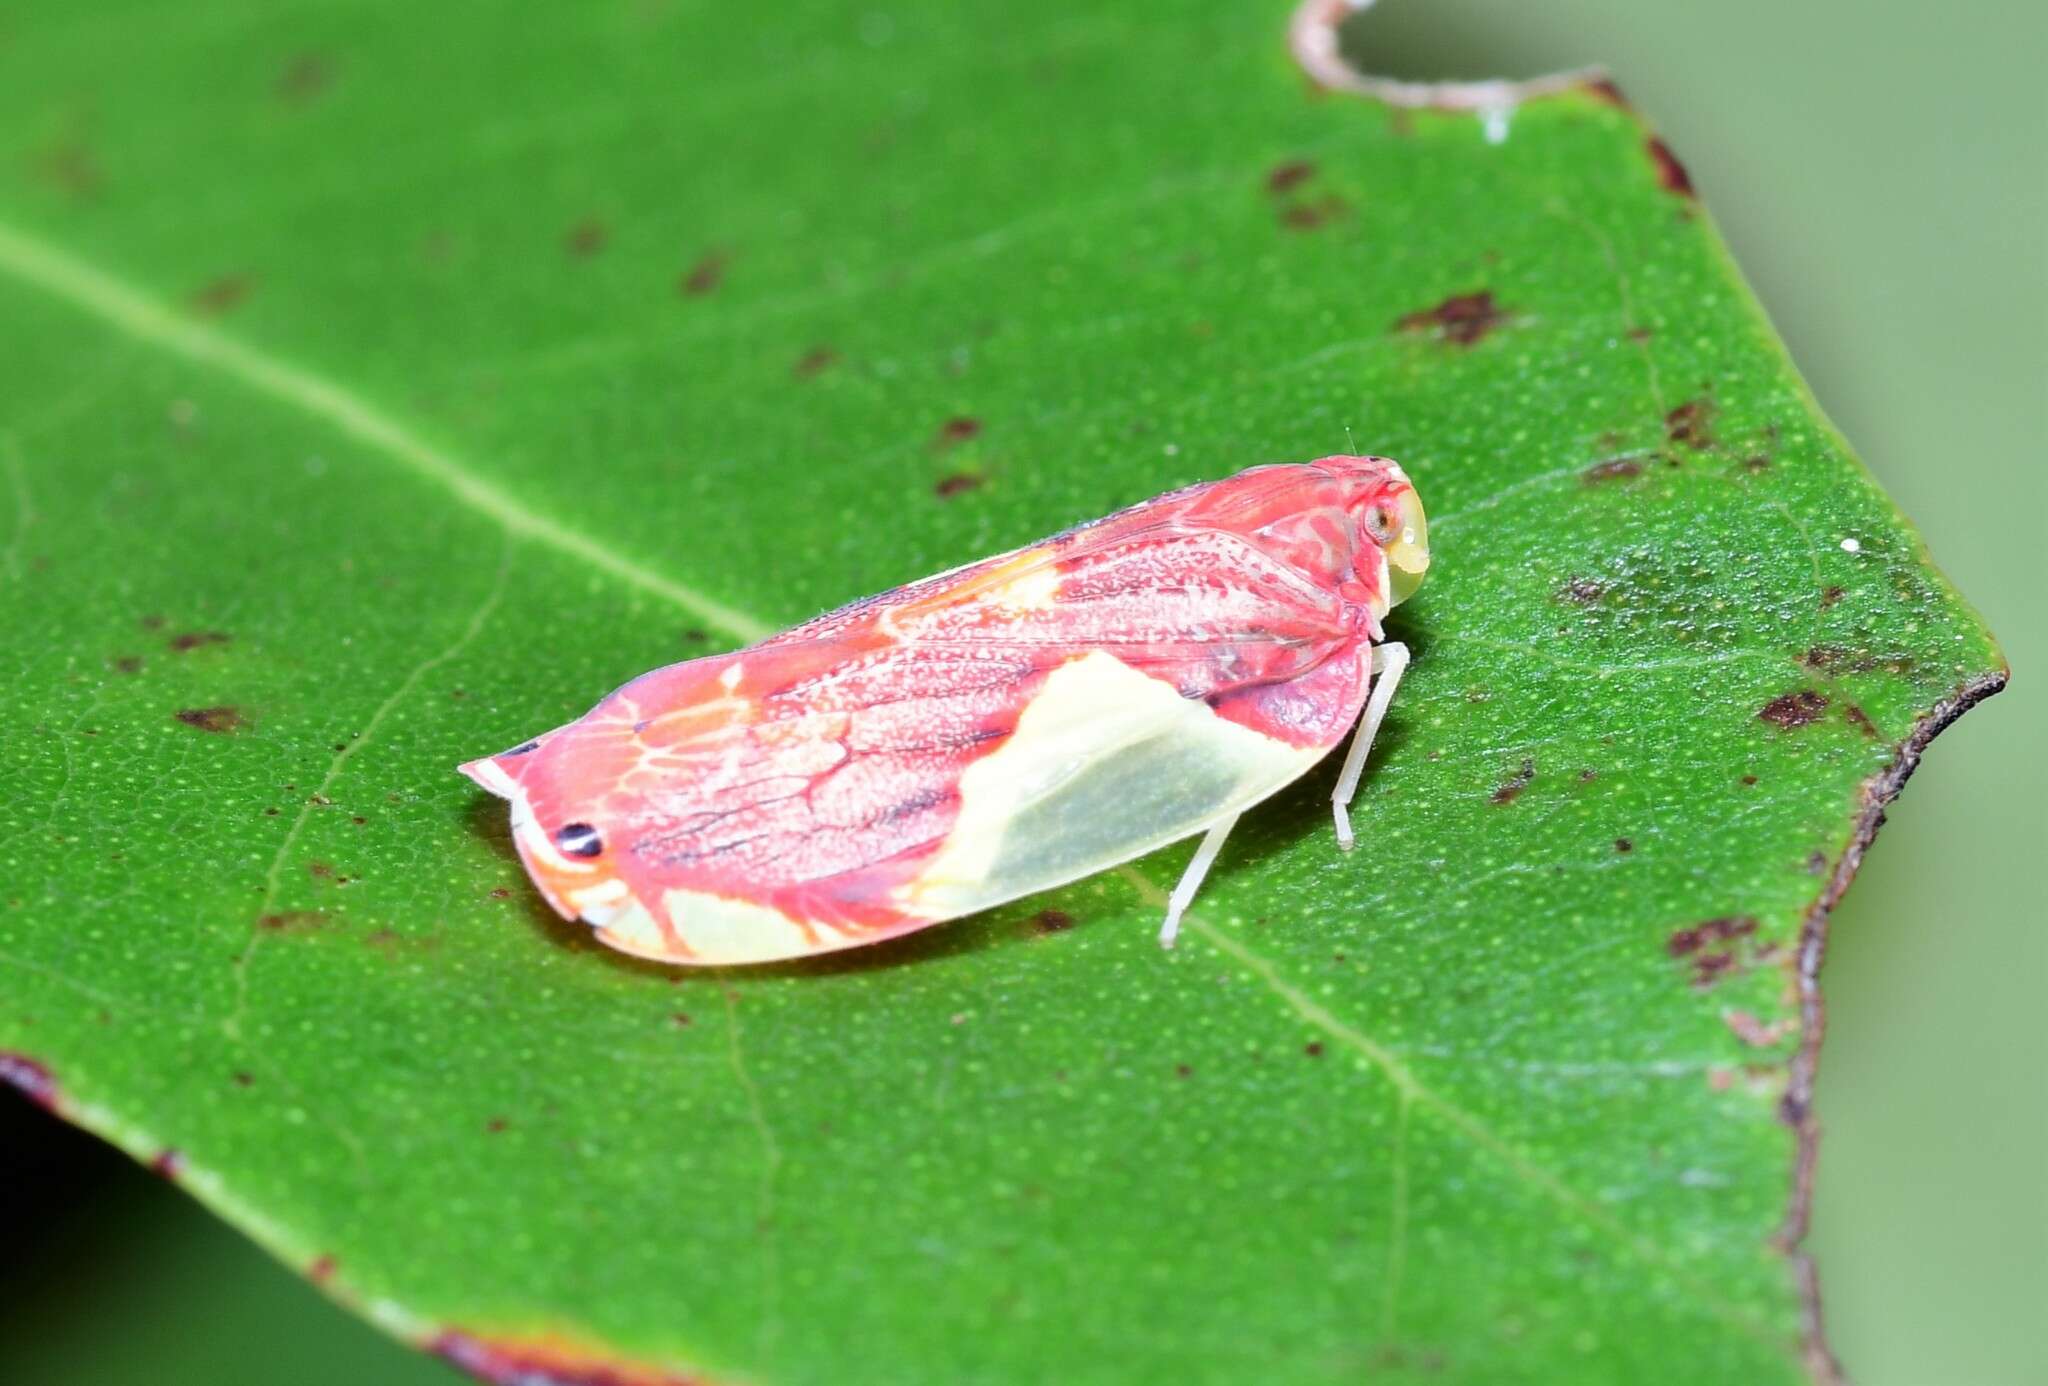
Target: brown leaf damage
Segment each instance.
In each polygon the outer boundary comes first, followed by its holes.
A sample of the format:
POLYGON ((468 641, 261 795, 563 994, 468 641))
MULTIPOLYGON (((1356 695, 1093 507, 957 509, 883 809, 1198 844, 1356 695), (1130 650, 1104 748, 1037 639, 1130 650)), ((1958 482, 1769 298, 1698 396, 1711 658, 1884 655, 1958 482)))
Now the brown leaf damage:
POLYGON ((424 1345, 426 1350, 490 1386, 713 1386, 709 1378, 624 1359, 552 1333, 523 1337, 493 1337, 448 1329, 424 1345))
POLYGON ((1509 314, 1499 306, 1490 290, 1481 290, 1476 292, 1451 296, 1431 308, 1409 313, 1398 320, 1397 329, 1413 333, 1433 332, 1446 342, 1463 348, 1475 345, 1509 318, 1509 314))
POLYGON ((1825 953, 1829 916, 1858 870, 1885 817, 1885 811, 1914 773, 1928 745, 1968 710, 2006 687, 2010 671, 2002 670, 1966 683, 1920 718, 1887 767, 1864 783, 1849 841, 1823 891, 1806 913, 1797 945, 1795 983, 1799 995, 1801 1044, 1791 1063, 1779 1114, 1795 1131, 1798 1145, 1793 1184, 1784 1221, 1774 1241, 1790 1259, 1803 1304, 1802 1350, 1809 1372, 1820 1382, 1841 1382, 1844 1378, 1826 1340, 1815 1263, 1800 1246, 1809 1229, 1814 1175, 1818 1153, 1819 1126, 1812 1113, 1812 1093, 1826 1021, 1818 978, 1825 953))

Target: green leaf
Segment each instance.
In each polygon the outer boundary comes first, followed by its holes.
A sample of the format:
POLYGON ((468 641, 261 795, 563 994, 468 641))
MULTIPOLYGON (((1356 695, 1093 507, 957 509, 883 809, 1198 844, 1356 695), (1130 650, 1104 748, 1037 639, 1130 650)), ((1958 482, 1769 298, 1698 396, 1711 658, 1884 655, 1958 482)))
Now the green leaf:
POLYGON ((1671 156, 1606 88, 1578 85, 1492 114, 1410 110, 1306 88, 1262 6, 557 6, 504 17, 368 2, 324 12, 19 9, 1 55, 0 277, 6 737, 0 743, 0 1073, 147 1161, 381 1326, 492 1379, 621 1371, 757 1380, 1790 1381, 1824 1370, 1801 1235, 1823 927, 1890 798, 1938 727, 2003 680, 1997 649, 1805 394, 1671 156), (833 961, 705 975, 646 966, 601 950, 541 906, 511 856, 502 812, 451 767, 575 715, 621 680, 1196 479, 1355 448, 1399 457, 1430 505, 1437 566, 1394 628, 1419 654, 1356 808, 1362 851, 1331 849, 1327 766, 1246 819, 1172 955, 1152 935, 1185 846, 1057 893, 833 961))

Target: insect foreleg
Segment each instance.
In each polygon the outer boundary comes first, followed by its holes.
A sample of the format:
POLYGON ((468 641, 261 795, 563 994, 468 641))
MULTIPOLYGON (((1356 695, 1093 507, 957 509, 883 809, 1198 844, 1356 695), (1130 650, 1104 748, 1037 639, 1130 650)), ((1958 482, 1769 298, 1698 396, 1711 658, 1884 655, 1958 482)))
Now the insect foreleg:
POLYGON ((1170 896, 1166 916, 1159 937, 1161 947, 1170 948, 1174 945, 1182 915, 1190 904, 1239 816, 1234 814, 1213 825, 1203 837, 1197 850, 1170 896))
POLYGON ((1371 692, 1332 796, 1336 834, 1340 849, 1350 851, 1355 841, 1348 812, 1373 741, 1409 660, 1409 653, 1403 643, 1391 642, 1373 647, 1371 658, 1371 692))

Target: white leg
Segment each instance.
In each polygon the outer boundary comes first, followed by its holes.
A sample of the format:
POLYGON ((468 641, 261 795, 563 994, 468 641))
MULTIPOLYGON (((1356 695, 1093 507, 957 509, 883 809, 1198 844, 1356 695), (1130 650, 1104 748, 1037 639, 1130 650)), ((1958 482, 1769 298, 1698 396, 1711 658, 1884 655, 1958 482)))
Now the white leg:
POLYGON ((1213 825, 1204 836, 1196 852, 1170 896, 1166 916, 1159 938, 1161 946, 1170 949, 1174 945, 1182 915, 1191 903, 1208 871, 1219 853, 1239 815, 1233 815, 1213 825))
POLYGON ((1343 766, 1332 799, 1336 833, 1340 850, 1351 851, 1355 841, 1348 813, 1348 806, 1355 794, 1369 750, 1409 660, 1409 653, 1403 643, 1391 642, 1374 647, 1371 659, 1371 692, 1343 766))

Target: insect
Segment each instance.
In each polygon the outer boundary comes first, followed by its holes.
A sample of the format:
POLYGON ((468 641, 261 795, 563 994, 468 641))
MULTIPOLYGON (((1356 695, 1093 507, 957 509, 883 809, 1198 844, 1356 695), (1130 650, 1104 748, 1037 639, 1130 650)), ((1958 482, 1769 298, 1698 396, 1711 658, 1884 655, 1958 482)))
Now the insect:
POLYGON ((1357 727, 1331 799, 1339 846, 1353 846, 1348 805, 1409 653, 1385 638, 1382 619, 1420 583, 1429 562, 1424 512, 1401 467, 1383 457, 1335 456, 1308 463, 1268 465, 1168 493, 1037 543, 850 604, 745 649, 659 668, 619 688, 580 719, 461 771, 510 803, 514 841, 534 884, 563 917, 583 919, 609 947, 669 963, 719 965, 762 962, 869 944, 1080 878, 1198 833, 1202 841, 1170 898, 1160 942, 1171 947, 1182 916, 1241 813, 1303 775, 1357 727))

